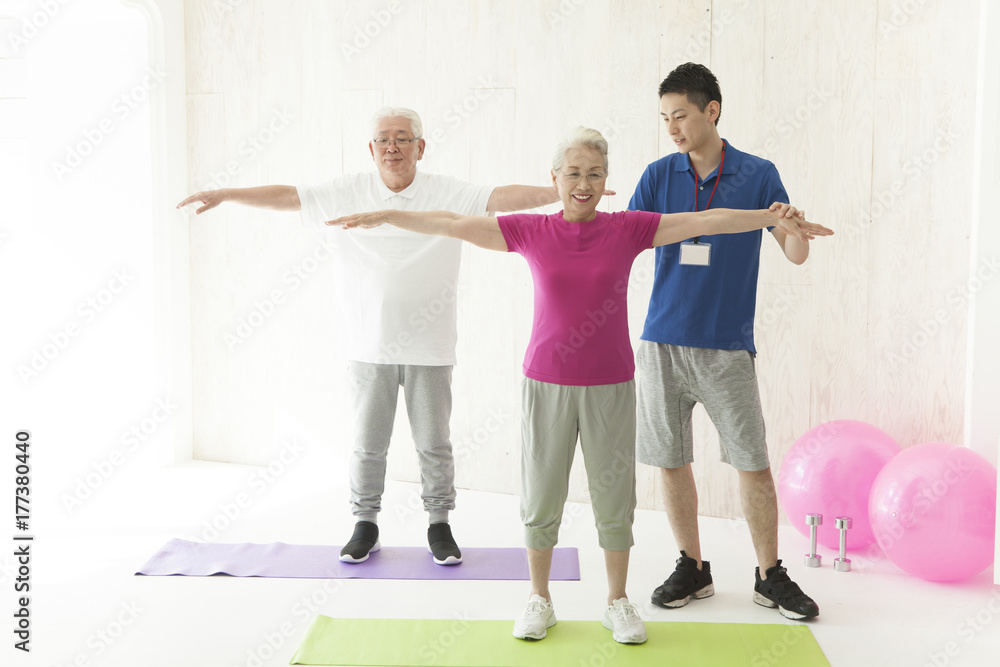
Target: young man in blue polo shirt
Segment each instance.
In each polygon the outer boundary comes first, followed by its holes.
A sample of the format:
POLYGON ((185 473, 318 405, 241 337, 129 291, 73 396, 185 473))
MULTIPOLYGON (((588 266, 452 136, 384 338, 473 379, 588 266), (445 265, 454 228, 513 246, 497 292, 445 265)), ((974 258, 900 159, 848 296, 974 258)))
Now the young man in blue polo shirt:
MULTIPOLYGON (((674 572, 651 596, 655 604, 672 609, 715 593, 708 561, 702 561, 697 518, 697 492, 692 471, 693 451, 690 415, 696 402, 704 405, 720 435, 721 458, 739 471, 741 504, 749 526, 758 562, 753 600, 795 620, 818 616, 818 606, 789 578, 777 555, 777 501, 768 458, 754 363, 753 325, 762 231, 722 236, 704 236, 656 249, 654 284, 637 358, 637 459, 660 468, 668 517, 681 554, 674 572)), ((773 163, 739 151, 719 136, 717 125, 721 111, 721 93, 717 79, 705 66, 689 63, 677 67, 660 85, 661 116, 678 151, 647 166, 628 208, 664 213, 721 208, 758 209, 789 200, 773 163)), ((808 258, 809 245, 774 228, 769 231, 790 261, 800 265, 808 258)))

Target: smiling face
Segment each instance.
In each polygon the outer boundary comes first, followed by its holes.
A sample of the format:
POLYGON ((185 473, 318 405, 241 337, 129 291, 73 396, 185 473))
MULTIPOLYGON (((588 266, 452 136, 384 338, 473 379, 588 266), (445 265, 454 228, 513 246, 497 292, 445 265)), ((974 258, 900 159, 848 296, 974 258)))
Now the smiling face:
POLYGON ((607 176, 602 155, 598 150, 588 147, 571 147, 566 150, 561 168, 552 172, 553 182, 558 192, 564 208, 563 217, 570 222, 583 222, 592 220, 596 214, 596 207, 604 192, 607 176))
MULTIPOLYGON (((396 193, 404 189, 413 181, 416 174, 416 163, 422 158, 425 147, 425 140, 420 140, 403 145, 398 145, 391 143, 384 147, 379 147, 370 142, 369 148, 384 183, 396 193)), ((403 117, 383 117, 378 123, 374 138, 399 139, 409 139, 414 138, 410 121, 403 117)))
POLYGON ((686 94, 666 93, 660 99, 661 117, 666 124, 668 135, 680 153, 697 152, 707 146, 719 136, 715 123, 721 109, 718 101, 710 101, 702 111, 697 106, 689 100, 686 94))

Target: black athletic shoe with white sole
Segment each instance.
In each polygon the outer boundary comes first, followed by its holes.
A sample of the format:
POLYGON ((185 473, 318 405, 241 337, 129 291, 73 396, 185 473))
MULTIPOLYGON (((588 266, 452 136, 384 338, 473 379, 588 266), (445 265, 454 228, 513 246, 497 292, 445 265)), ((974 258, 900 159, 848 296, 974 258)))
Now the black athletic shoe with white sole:
POLYGON ((666 608, 677 608, 687 605, 692 598, 699 599, 708 597, 714 594, 714 586, 709 561, 702 561, 702 570, 698 569, 696 560, 687 556, 685 552, 681 550, 681 557, 677 559, 675 570, 663 584, 655 589, 651 597, 651 601, 658 606, 666 608))
POLYGON ((462 562, 461 552, 453 537, 448 523, 436 523, 430 525, 427 532, 429 548, 435 563, 441 565, 454 565, 462 562))
POLYGON ((819 614, 818 605, 810 598, 801 591, 800 587, 788 577, 786 568, 781 566, 782 561, 778 560, 777 565, 766 570, 766 579, 762 580, 759 571, 759 567, 755 569, 755 576, 756 580, 753 599, 755 603, 766 607, 773 608, 777 607, 780 614, 785 617, 794 620, 806 620, 815 617, 819 614))
POLYGON ((366 521, 358 521, 351 539, 342 549, 340 553, 340 560, 349 563, 360 563, 366 561, 369 557, 370 553, 379 551, 380 547, 378 526, 374 523, 366 521))

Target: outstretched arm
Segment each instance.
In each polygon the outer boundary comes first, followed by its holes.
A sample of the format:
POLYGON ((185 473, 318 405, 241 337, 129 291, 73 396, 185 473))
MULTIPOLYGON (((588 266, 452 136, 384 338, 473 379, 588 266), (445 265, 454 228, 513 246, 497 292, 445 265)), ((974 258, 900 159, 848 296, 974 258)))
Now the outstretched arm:
POLYGON ((487 205, 487 210, 491 212, 511 212, 541 207, 559 201, 559 195, 554 187, 542 187, 522 185, 508 185, 494 188, 487 205))
POLYGON ((199 192, 187 198, 178 204, 177 209, 195 202, 201 202, 202 204, 194 213, 199 214, 216 207, 220 204, 227 201, 253 207, 284 211, 301 211, 301 204, 295 187, 284 185, 271 185, 248 188, 226 188, 199 192))
POLYGON ((770 209, 760 210, 720 209, 710 209, 696 213, 688 212, 662 215, 653 242, 653 247, 679 242, 696 236, 745 232, 772 226, 800 242, 805 243, 817 236, 833 235, 833 231, 823 226, 806 221, 793 214, 792 217, 785 217, 791 207, 786 204, 775 203, 770 209))
POLYGON ((465 216, 447 211, 430 211, 424 212, 393 210, 386 210, 350 215, 325 222, 330 226, 339 226, 344 229, 359 228, 369 228, 388 223, 402 229, 421 233, 451 237, 466 241, 483 248, 505 252, 509 249, 496 218, 483 216, 465 216))

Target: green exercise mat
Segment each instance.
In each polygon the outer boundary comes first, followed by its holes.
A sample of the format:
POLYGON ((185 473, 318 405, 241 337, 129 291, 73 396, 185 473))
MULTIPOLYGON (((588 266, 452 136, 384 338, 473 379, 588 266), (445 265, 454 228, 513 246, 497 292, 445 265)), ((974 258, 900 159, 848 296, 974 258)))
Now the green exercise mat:
POLYGON ((337 619, 318 615, 289 664, 316 665, 471 667, 572 666, 579 667, 684 665, 688 666, 809 667, 830 665, 806 625, 667 622, 646 622, 649 639, 644 645, 624 645, 616 643, 600 621, 559 621, 542 641, 517 640, 511 634, 513 620, 337 619))

